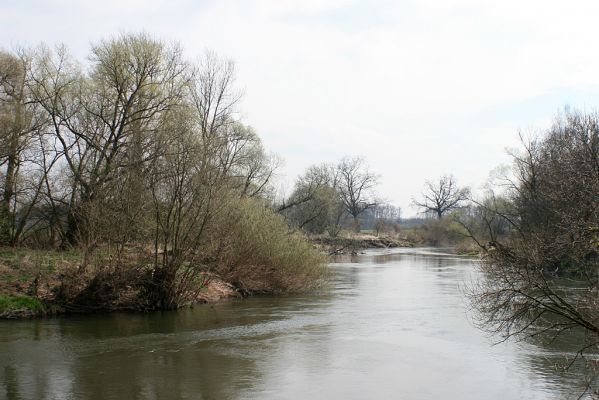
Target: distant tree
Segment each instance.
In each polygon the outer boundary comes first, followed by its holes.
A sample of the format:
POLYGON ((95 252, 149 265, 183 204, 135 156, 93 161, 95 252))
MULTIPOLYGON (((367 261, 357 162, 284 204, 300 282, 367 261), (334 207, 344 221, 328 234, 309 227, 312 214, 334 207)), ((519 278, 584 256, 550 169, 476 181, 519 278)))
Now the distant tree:
POLYGON ((336 236, 343 225, 347 214, 341 200, 337 183, 336 167, 328 164, 322 164, 309 167, 305 173, 297 179, 294 190, 290 197, 277 206, 277 210, 285 216, 291 226, 313 233, 322 233, 326 231, 332 236, 336 236))
POLYGON ((297 178, 294 190, 290 196, 277 206, 277 210, 285 216, 290 225, 311 233, 322 233, 326 228, 328 210, 337 197, 332 184, 332 169, 328 164, 310 166, 303 175, 297 178))
POLYGON ((350 215, 353 219, 354 229, 359 229, 360 224, 358 218, 363 212, 372 210, 378 204, 372 192, 377 182, 377 176, 369 170, 364 160, 359 157, 345 157, 336 165, 324 164, 310 167, 303 176, 300 176, 296 182, 294 190, 290 197, 286 199, 276 207, 278 211, 283 214, 291 225, 315 233, 321 233, 326 231, 332 236, 336 236, 344 225, 350 215))
POLYGON ((401 214, 401 208, 393 205, 385 203, 381 203, 376 205, 373 209, 375 219, 382 219, 392 223, 398 222, 400 218, 401 214))
POLYGON ((382 219, 376 219, 374 224, 374 228, 375 234, 376 235, 378 236, 380 233, 386 231, 388 227, 386 220, 382 219))
POLYGON ((354 229, 359 231, 360 225, 358 218, 363 212, 377 205, 377 203, 372 192, 377 183, 378 176, 369 170, 368 166, 363 158, 359 157, 346 157, 341 160, 337 167, 338 184, 340 197, 345 209, 353 218, 354 229))
POLYGON ((447 213, 461 206, 469 196, 469 190, 466 188, 459 188, 453 175, 444 175, 439 178, 438 182, 426 181, 425 185, 425 189, 421 195, 421 200, 413 200, 413 204, 420 208, 425 213, 429 213, 434 214, 439 220, 447 213))
POLYGON ((397 207, 390 204, 386 204, 378 204, 373 208, 374 222, 374 227, 375 233, 377 236, 380 232, 389 230, 390 228, 394 227, 399 224, 400 217, 401 213, 400 207, 397 207))
POLYGON ((296 181, 294 190, 290 197, 282 201, 282 203, 277 206, 277 210, 281 212, 309 202, 315 198, 320 190, 324 187, 333 186, 333 178, 334 168, 326 164, 310 166, 303 175, 298 177, 296 181))

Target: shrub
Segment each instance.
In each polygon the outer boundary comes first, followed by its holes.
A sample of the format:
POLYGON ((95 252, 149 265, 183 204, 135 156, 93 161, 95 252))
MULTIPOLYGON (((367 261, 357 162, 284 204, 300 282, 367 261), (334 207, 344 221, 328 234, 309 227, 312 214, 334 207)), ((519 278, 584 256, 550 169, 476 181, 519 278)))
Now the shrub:
POLYGON ((411 242, 433 246, 449 246, 457 244, 464 239, 464 235, 461 231, 462 229, 450 216, 442 219, 429 219, 423 224, 411 229, 408 234, 408 238, 411 242))
POLYGON ((253 199, 242 199, 233 202, 218 224, 217 240, 213 243, 217 272, 242 290, 251 293, 274 293, 306 291, 317 287, 322 284, 326 275, 325 257, 312 248, 310 244, 305 241, 303 236, 297 233, 291 233, 282 217, 265 206, 261 201, 253 199))

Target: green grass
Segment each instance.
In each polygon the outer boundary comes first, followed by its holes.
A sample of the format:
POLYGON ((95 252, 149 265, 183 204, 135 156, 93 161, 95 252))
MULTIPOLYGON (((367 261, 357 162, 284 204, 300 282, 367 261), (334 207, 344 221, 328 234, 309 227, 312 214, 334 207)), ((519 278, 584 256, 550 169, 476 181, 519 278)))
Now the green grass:
POLYGON ((13 311, 24 310, 31 311, 37 313, 43 312, 45 308, 41 301, 37 299, 30 297, 26 296, 22 296, 0 295, 0 314, 13 311))
POLYGON ((80 259, 82 255, 81 251, 77 250, 64 250, 66 251, 54 250, 30 249, 24 248, 0 247, 0 260, 13 261, 19 261, 23 259, 43 259, 55 261, 62 260, 72 261, 80 259))

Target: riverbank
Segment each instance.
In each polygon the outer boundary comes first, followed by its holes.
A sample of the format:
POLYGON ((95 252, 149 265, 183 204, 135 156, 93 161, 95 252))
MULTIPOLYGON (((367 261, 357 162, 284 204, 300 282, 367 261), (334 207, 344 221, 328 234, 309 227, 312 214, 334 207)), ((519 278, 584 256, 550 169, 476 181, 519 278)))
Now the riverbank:
MULTIPOLYGON (((144 287, 139 282, 147 283, 148 269, 138 266, 143 263, 143 259, 136 259, 130 263, 135 266, 119 271, 110 266, 110 256, 98 252, 93 263, 97 265, 104 265, 103 269, 89 268, 81 269, 83 254, 78 250, 65 251, 18 248, 0 248, 0 319, 19 319, 36 318, 67 314, 87 314, 117 311, 141 312, 155 309, 144 304, 144 287)), ((185 305, 212 303, 231 298, 240 298, 252 294, 251 288, 241 282, 239 287, 213 272, 203 272, 196 280, 198 290, 189 293, 185 305)), ((263 277, 252 277, 256 281, 263 277)))
MULTIPOLYGON (((140 293, 144 289, 137 283, 145 272, 143 268, 134 267, 116 274, 105 274, 103 280, 98 280, 93 268, 82 272, 81 265, 84 255, 78 250, 67 251, 3 248, 0 252, 0 319, 17 319, 42 317, 70 313, 86 313, 120 311, 145 311, 152 310, 139 303, 140 293), (78 291, 89 298, 82 299, 85 306, 76 308, 64 300, 83 295, 73 295, 78 291), (93 289, 84 288, 86 284, 93 289)), ((202 303, 212 303, 232 298, 240 298, 257 293, 267 293, 260 289, 259 281, 265 277, 251 277, 255 281, 228 280, 213 272, 206 272, 201 274, 197 282, 198 292, 190 293, 187 305, 202 303)), ((380 248, 413 247, 413 243, 401 238, 352 233, 341 237, 313 236, 308 238, 308 242, 317 250, 325 255, 356 254, 365 249, 380 248)), ((104 254, 99 250, 93 263, 99 265, 110 263, 110 255, 104 254)), ((141 260, 131 260, 132 265, 140 264, 141 260)))
MULTIPOLYGON (((58 304, 53 303, 51 299, 40 299, 24 294, 15 293, 0 295, 0 319, 21 319, 38 318, 59 315, 69 313, 65 309, 58 304)), ((241 292, 231 284, 216 276, 212 276, 197 296, 193 304, 214 303, 227 299, 242 298, 243 296, 241 292)))
POLYGON ((414 247, 415 244, 405 239, 387 236, 377 236, 366 234, 351 234, 351 235, 335 237, 325 236, 311 236, 307 239, 321 252, 331 255, 352 254, 356 254, 362 250, 368 249, 381 248, 414 247))

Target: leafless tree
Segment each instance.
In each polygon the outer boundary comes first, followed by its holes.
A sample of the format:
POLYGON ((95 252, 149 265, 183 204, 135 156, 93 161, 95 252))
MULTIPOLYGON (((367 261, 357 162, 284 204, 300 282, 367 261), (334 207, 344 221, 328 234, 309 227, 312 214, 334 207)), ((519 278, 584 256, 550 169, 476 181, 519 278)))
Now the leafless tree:
POLYGON ((425 185, 425 189, 422 194, 420 200, 413 200, 413 204, 419 207, 425 213, 433 213, 439 220, 447 213, 461 206, 467 200, 469 193, 468 188, 459 188, 456 183, 455 178, 451 175, 444 175, 439 178, 438 182, 426 181, 425 185))
POLYGON ((206 137, 213 136, 223 132, 223 127, 234 123, 233 115, 236 111, 236 106, 241 98, 241 92, 235 88, 235 64, 230 60, 221 58, 212 51, 207 51, 193 68, 193 77, 189 85, 192 103, 197 115, 201 136, 206 137))
MULTIPOLYGON (((485 221, 502 220, 510 230, 510 236, 504 237, 490 236, 493 240, 487 244, 478 239, 485 251, 485 260, 480 264, 484 276, 471 290, 470 296, 482 329, 501 335, 504 339, 537 336, 551 340, 568 332, 583 330, 586 334, 577 357, 592 349, 596 351, 599 340, 599 309, 596 295, 599 290, 599 254, 597 247, 599 208, 599 116, 595 114, 568 113, 560 119, 542 136, 523 141, 523 151, 514 155, 514 179, 509 193, 511 204, 485 204, 485 221)), ((493 231, 493 225, 488 224, 488 231, 493 231)))
POLYGON ((488 190, 484 197, 480 200, 472 199, 468 205, 461 207, 459 211, 453 215, 453 220, 464 229, 465 235, 474 241, 481 249, 486 250, 500 242, 505 240, 512 232, 515 226, 510 222, 517 219, 513 204, 505 195, 498 195, 492 190, 488 190))
POLYGON ((364 211, 373 207, 377 204, 373 194, 373 190, 377 184, 378 176, 369 170, 368 166, 363 158, 359 157, 346 157, 341 160, 337 167, 337 185, 342 203, 346 211, 352 216, 355 230, 359 231, 360 225, 358 218, 364 211))
POLYGON ((46 160, 46 166, 41 166, 41 149, 44 142, 43 133, 47 126, 48 118, 40 109, 39 105, 32 99, 30 72, 32 61, 31 51, 20 50, 13 54, 0 51, 0 164, 4 168, 2 178, 2 197, 0 201, 0 237, 3 244, 17 245, 25 232, 35 227, 36 223, 29 220, 34 209, 40 202, 44 176, 56 161, 56 156, 51 160, 46 160))
POLYGON ((375 234, 378 235, 381 231, 385 231, 391 227, 398 227, 399 222, 401 214, 401 208, 385 203, 381 203, 374 207, 373 211, 374 221, 374 226, 375 234))
POLYGON ((135 35, 124 35, 115 39, 101 42, 92 49, 92 69, 88 76, 79 73, 77 66, 63 49, 53 53, 49 51, 42 52, 37 68, 32 75, 36 85, 38 101, 52 118, 53 133, 60 143, 60 150, 73 178, 73 188, 69 201, 68 222, 64 240, 71 244, 87 236, 89 226, 86 222, 86 209, 104 193, 102 188, 122 166, 144 162, 143 148, 151 138, 160 115, 180 101, 185 78, 185 65, 181 57, 181 50, 175 46, 168 46, 143 34, 135 35))

